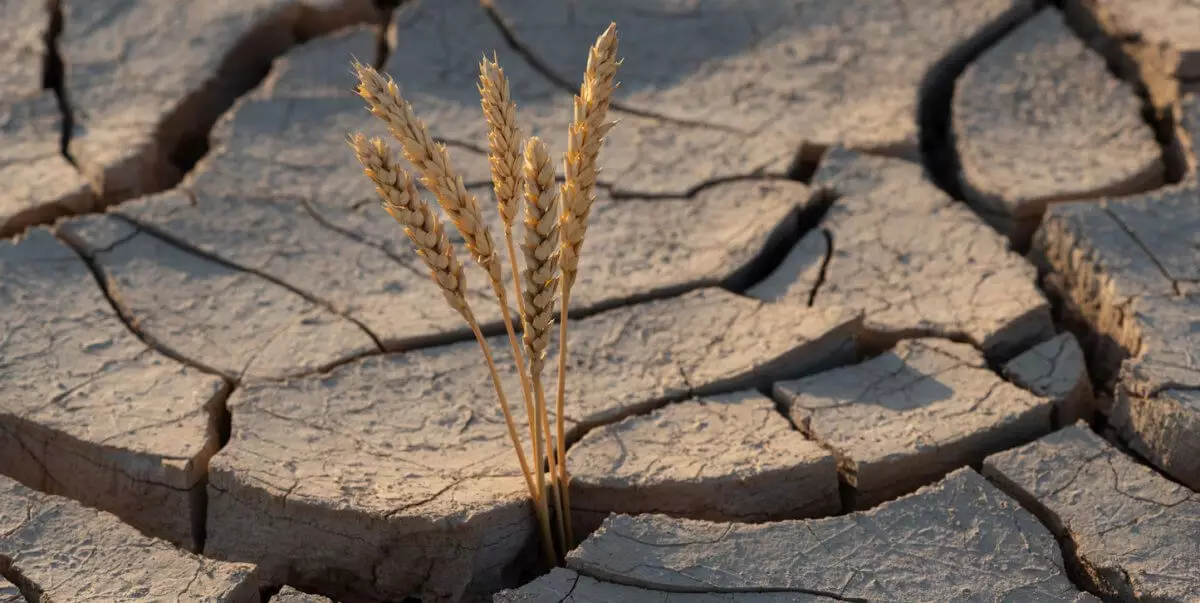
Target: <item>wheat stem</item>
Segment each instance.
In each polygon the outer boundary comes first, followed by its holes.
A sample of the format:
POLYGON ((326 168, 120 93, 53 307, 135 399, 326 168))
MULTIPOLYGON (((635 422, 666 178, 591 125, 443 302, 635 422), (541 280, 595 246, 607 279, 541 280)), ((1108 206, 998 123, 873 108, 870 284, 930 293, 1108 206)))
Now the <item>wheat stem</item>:
MULTIPOLYGON (((518 313, 523 317, 525 313, 522 291, 519 287, 519 269, 517 264, 515 248, 510 228, 506 227, 505 232, 506 244, 510 258, 511 266, 518 304, 518 313)), ((531 440, 535 442, 544 436, 539 435, 537 425, 537 410, 535 397, 526 397, 526 404, 527 417, 531 440)), ((517 355, 514 359, 522 369, 522 378, 532 386, 532 378, 526 375, 524 370, 525 364, 524 359, 517 355)), ((510 346, 516 346, 515 333, 510 333, 510 346)), ((523 333, 528 327, 523 324, 523 333)))
POLYGON ((535 396, 535 407, 543 436, 546 446, 546 455, 551 482, 555 492, 553 499, 557 518, 562 553, 564 557, 569 550, 566 539, 566 522, 570 521, 565 517, 564 509, 569 510, 569 506, 565 507, 561 499, 563 488, 561 481, 562 473, 558 466, 559 461, 556 457, 553 438, 548 418, 548 413, 545 395, 540 372, 531 374, 531 379, 535 396))
MULTIPOLYGON (((617 58, 617 36, 614 22, 601 34, 589 51, 588 62, 580 92, 574 99, 574 116, 568 131, 568 148, 564 157, 565 181, 562 186, 561 237, 560 261, 562 276, 558 387, 555 407, 560 475, 558 479, 563 485, 564 503, 569 506, 569 476, 565 461, 564 422, 566 359, 568 354, 567 329, 570 293, 577 276, 579 256, 583 243, 591 208, 594 201, 599 152, 605 136, 614 124, 606 121, 612 93, 616 86, 615 75, 620 62, 617 58)), ((573 530, 568 516, 566 528, 568 540, 574 544, 573 530)))
MULTIPOLYGON (((525 395, 525 404, 527 413, 532 413, 531 424, 536 425, 536 412, 535 399, 532 393, 531 384, 524 358, 517 340, 507 303, 503 295, 503 285, 498 281, 493 281, 493 288, 500 300, 503 319, 515 362, 517 366, 522 388, 525 395)), ((533 428, 532 432, 534 441, 534 457, 536 464, 535 481, 541 496, 539 501, 544 511, 547 504, 546 497, 546 490, 542 465, 546 450, 544 441, 540 430, 533 428)))
MULTIPOLYGON (((554 320, 554 304, 559 282, 558 254, 559 234, 557 210, 558 197, 554 179, 554 169, 545 145, 538 137, 532 137, 526 144, 524 153, 525 217, 525 235, 522 247, 525 257, 525 299, 523 319, 525 351, 529 362, 541 426, 548 443, 553 442, 541 376, 554 320)), ((554 500, 560 528, 559 535, 564 554, 569 550, 566 535, 566 523, 569 519, 569 507, 562 503, 561 460, 552 450, 547 453, 556 493, 554 500)))
POLYGON ((559 459, 557 482, 560 488, 564 506, 568 509, 568 515, 564 518, 565 528, 565 537, 569 546, 574 546, 575 542, 571 518, 569 513, 570 505, 570 481, 565 454, 564 419, 564 409, 566 374, 566 360, 568 316, 567 310, 569 306, 570 290, 564 286, 562 293, 559 336, 558 370, 556 408, 557 455, 559 459))

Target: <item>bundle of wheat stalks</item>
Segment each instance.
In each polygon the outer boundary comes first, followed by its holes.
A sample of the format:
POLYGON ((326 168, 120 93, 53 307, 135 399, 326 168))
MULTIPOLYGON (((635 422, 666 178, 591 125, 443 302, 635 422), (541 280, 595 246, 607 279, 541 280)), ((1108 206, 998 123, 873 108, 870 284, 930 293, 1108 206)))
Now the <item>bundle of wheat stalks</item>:
POLYGON ((564 161, 565 181, 558 187, 546 145, 536 137, 523 141, 507 79, 494 57, 480 61, 479 89, 484 117, 489 125, 489 156, 491 173, 511 266, 514 289, 521 320, 523 347, 519 342, 510 314, 500 258, 475 196, 470 194, 452 167, 445 146, 434 141, 424 123, 416 117, 394 81, 355 61, 354 68, 360 81, 357 91, 400 144, 404 158, 418 171, 421 184, 432 193, 461 234, 469 253, 487 274, 501 312, 521 382, 532 449, 532 466, 512 415, 492 354, 467 299, 464 269, 448 239, 440 216, 419 196, 412 177, 395 160, 386 144, 379 138, 368 140, 361 132, 350 137, 351 146, 382 199, 384 208, 405 230, 449 304, 466 320, 482 350, 520 467, 533 501, 546 556, 557 563, 573 545, 564 439, 564 404, 566 371, 568 308, 590 211, 595 198, 598 154, 607 132, 615 125, 607 118, 618 66, 616 24, 611 24, 590 49, 584 80, 576 97, 564 161), (557 392, 552 433, 541 375, 555 317, 555 301, 560 301, 557 392), (523 271, 515 251, 513 227, 521 205, 524 209, 523 271), (556 520, 551 522, 550 499, 556 520))

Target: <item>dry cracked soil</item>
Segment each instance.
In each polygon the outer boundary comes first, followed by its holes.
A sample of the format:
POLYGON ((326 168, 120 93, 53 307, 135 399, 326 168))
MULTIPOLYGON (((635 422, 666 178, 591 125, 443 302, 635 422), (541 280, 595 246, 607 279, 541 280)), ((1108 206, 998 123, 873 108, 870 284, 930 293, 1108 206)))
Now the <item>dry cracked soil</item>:
MULTIPOLYGON (((425 601, 720 603, 1006 601, 1200 602, 1200 7, 1187 0, 359 0, 4 0, 0 11, 0 603, 143 601, 365 603, 425 601), (615 20, 623 59, 578 283, 571 295, 566 422, 572 515, 580 537, 562 566, 549 571, 538 557, 536 521, 486 369, 470 331, 442 297, 344 145, 347 131, 387 134, 353 91, 352 58, 393 75, 498 228, 476 83, 479 57, 495 53, 510 80, 524 133, 543 137, 558 157, 590 41, 615 20)), ((469 272, 468 291, 509 392, 519 391, 500 317, 480 272, 469 272)))

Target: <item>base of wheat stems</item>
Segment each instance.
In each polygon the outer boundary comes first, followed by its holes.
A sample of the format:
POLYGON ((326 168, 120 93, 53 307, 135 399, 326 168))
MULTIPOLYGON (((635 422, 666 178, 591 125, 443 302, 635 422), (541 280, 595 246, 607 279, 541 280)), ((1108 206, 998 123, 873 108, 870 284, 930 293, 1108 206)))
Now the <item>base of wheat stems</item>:
MULTIPOLYGON (((528 462, 510 410, 490 348, 473 314, 468 310, 466 319, 484 355, 513 446, 518 458, 527 486, 534 501, 535 511, 542 533, 542 544, 544 551, 553 564, 556 557, 547 508, 544 503, 544 498, 539 501, 539 494, 535 487, 535 481, 528 462)), ((536 470, 537 474, 541 474, 540 462, 536 470)))
MULTIPOLYGON (((570 525, 569 512, 569 503, 564 501, 566 485, 562 481, 561 477, 563 473, 565 464, 561 458, 556 459, 555 452, 548 447, 547 454, 552 485, 555 490, 553 500, 557 516, 559 544, 564 558, 570 548, 571 540, 568 535, 568 530, 570 525)), ((552 441, 544 390, 540 378, 535 378, 534 389, 540 416, 541 425, 547 436, 547 443, 552 441)))

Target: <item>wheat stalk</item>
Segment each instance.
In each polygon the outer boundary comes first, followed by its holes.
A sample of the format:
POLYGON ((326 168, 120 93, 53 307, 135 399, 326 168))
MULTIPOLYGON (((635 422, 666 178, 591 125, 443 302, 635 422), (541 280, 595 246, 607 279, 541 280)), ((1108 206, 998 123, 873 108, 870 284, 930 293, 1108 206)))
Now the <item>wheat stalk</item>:
MULTIPOLYGON (((565 431, 564 418, 568 312, 571 289, 576 279, 580 254, 592 205, 594 201, 599 152, 606 134, 616 123, 606 121, 613 91, 616 87, 615 77, 618 66, 616 25, 612 23, 598 38, 590 50, 584 78, 579 94, 574 97, 574 113, 568 136, 568 148, 564 157, 565 181, 561 188, 561 244, 559 261, 562 273, 561 309, 556 410, 557 453, 561 461, 565 459, 564 438, 565 431)), ((557 481, 562 484, 564 503, 569 508, 569 477, 565 462, 560 462, 557 481)), ((575 543, 569 515, 566 527, 568 541, 575 543)))
MULTIPOLYGON (((349 142, 368 177, 373 181, 387 211, 402 227, 429 269, 432 278, 451 307, 458 311, 470 327, 485 358, 513 447, 516 452, 521 470, 534 503, 543 534, 543 545, 552 559, 554 550, 543 492, 530 468, 490 349, 467 299, 465 273, 453 250, 441 220, 426 201, 420 198, 410 174, 396 165, 387 146, 378 137, 370 141, 361 133, 351 137, 349 142)), ((542 474, 539 466, 535 474, 542 474)))
MULTIPOLYGON (((504 226, 505 239, 511 264, 513 281, 526 342, 533 327, 530 323, 526 297, 522 292, 521 277, 513 236, 513 223, 520 208, 520 199, 526 180, 522 168, 521 134, 516 122, 516 104, 512 99, 507 78, 494 56, 490 62, 486 57, 480 62, 478 88, 484 117, 489 126, 489 161, 494 190, 504 226)), ((544 396, 539 377, 534 376, 534 362, 527 345, 526 353, 530 363, 530 379, 534 392, 534 415, 530 417, 530 428, 536 441, 544 441, 552 484, 557 482, 560 474, 554 452, 544 396)), ((560 487, 555 487, 554 503, 559 527, 558 533, 563 556, 567 553, 565 520, 560 487)), ((549 172, 549 187, 553 186, 553 168, 549 172)), ((545 283, 536 286, 535 293, 541 290, 545 283)), ((543 359, 536 362, 539 373, 543 359)), ((531 194, 541 194, 536 186, 531 194)))
MULTIPOLYGON (((521 273, 513 238, 513 226, 519 210, 524 178, 521 167, 521 133, 517 125, 516 104, 512 99, 509 84, 503 70, 493 55, 493 60, 482 59, 479 65, 479 82, 477 86, 480 95, 482 112, 489 127, 489 162, 494 190, 503 225, 506 245, 510 262, 514 289, 518 310, 523 322, 526 312, 520 277, 521 273)), ((535 393, 532 411, 528 418, 531 437, 535 443, 539 440, 544 441, 549 451, 549 433, 539 434, 537 400, 535 393)))
MULTIPOLYGON (((487 274, 504 320, 504 325, 521 380, 521 387, 530 424, 537 425, 533 394, 511 316, 502 278, 503 272, 489 231, 480 211, 478 199, 469 193, 450 164, 450 156, 444 145, 435 142, 423 123, 413 113, 413 107, 401 97, 396 83, 382 77, 374 68, 355 62, 354 67, 359 77, 358 91, 376 117, 384 121, 392 135, 400 142, 405 159, 421 172, 421 182, 436 198, 466 242, 467 249, 487 274)), ((541 471, 541 459, 544 454, 539 429, 533 429, 535 465, 533 473, 533 484, 530 488, 548 555, 554 560, 554 550, 546 498, 545 473, 541 471)), ((498 381, 490 349, 485 343, 474 315, 470 314, 464 317, 478 340, 493 376, 498 381)), ((512 422, 506 399, 502 404, 506 422, 512 422)), ((498 399, 504 399, 503 390, 496 381, 498 399)), ((520 441, 515 440, 514 446, 520 449, 520 441)))
POLYGON ((356 60, 353 65, 359 80, 357 92, 400 143, 405 159, 419 171, 420 181, 433 195, 462 235, 471 256, 487 273, 500 307, 521 381, 536 466, 532 466, 525 453, 489 346, 466 298, 464 268, 456 257, 441 220, 428 203, 419 198, 412 176, 396 165, 384 142, 357 134, 349 140, 369 179, 373 181, 386 209, 404 228, 448 303, 467 321, 484 355, 511 440, 534 505, 548 560, 558 560, 550 523, 543 460, 548 462, 563 556, 574 541, 570 519, 569 478, 565 461, 565 390, 569 296, 578 272, 579 258, 596 189, 599 153, 607 132, 616 124, 606 121, 619 62, 615 24, 611 24, 590 49, 584 80, 576 97, 564 161, 565 181, 556 191, 554 173, 545 144, 536 137, 523 144, 507 79, 495 58, 481 60, 478 88, 484 117, 489 126, 489 160, 495 194, 503 223, 523 333, 519 345, 508 306, 501 262, 475 196, 470 193, 452 167, 446 147, 436 142, 401 95, 395 82, 356 60), (551 432, 541 378, 553 325, 556 296, 561 286, 555 434, 551 432), (512 230, 524 194, 524 271, 519 269, 512 230))
POLYGON ((526 408, 529 413, 535 453, 539 468, 534 475, 539 494, 536 503, 546 506, 544 475, 540 468, 540 461, 545 451, 540 433, 536 426, 535 404, 521 348, 516 335, 502 278, 502 268, 490 233, 484 220, 476 197, 467 191, 462 179, 452 168, 446 146, 435 142, 424 123, 416 117, 410 104, 403 99, 395 82, 380 75, 374 68, 355 62, 354 67, 359 80, 357 92, 367 103, 372 113, 387 125, 390 132, 401 144, 404 156, 421 174, 421 183, 432 192, 460 232, 472 256, 487 273, 501 311, 513 356, 517 365, 526 408))
MULTIPOLYGON (((557 213, 558 197, 554 181, 555 175, 545 144, 536 136, 527 142, 524 154, 525 212, 525 234, 522 248, 525 256, 523 317, 525 352, 528 359, 539 419, 549 445, 552 439, 541 376, 554 320, 555 301, 559 282, 558 271, 558 248, 560 244, 557 213)), ((557 495, 554 499, 560 530, 560 544, 565 553, 568 549, 566 524, 569 507, 564 501, 565 484, 560 479, 562 472, 558 467, 565 461, 561 455, 549 454, 550 471, 557 495)))

